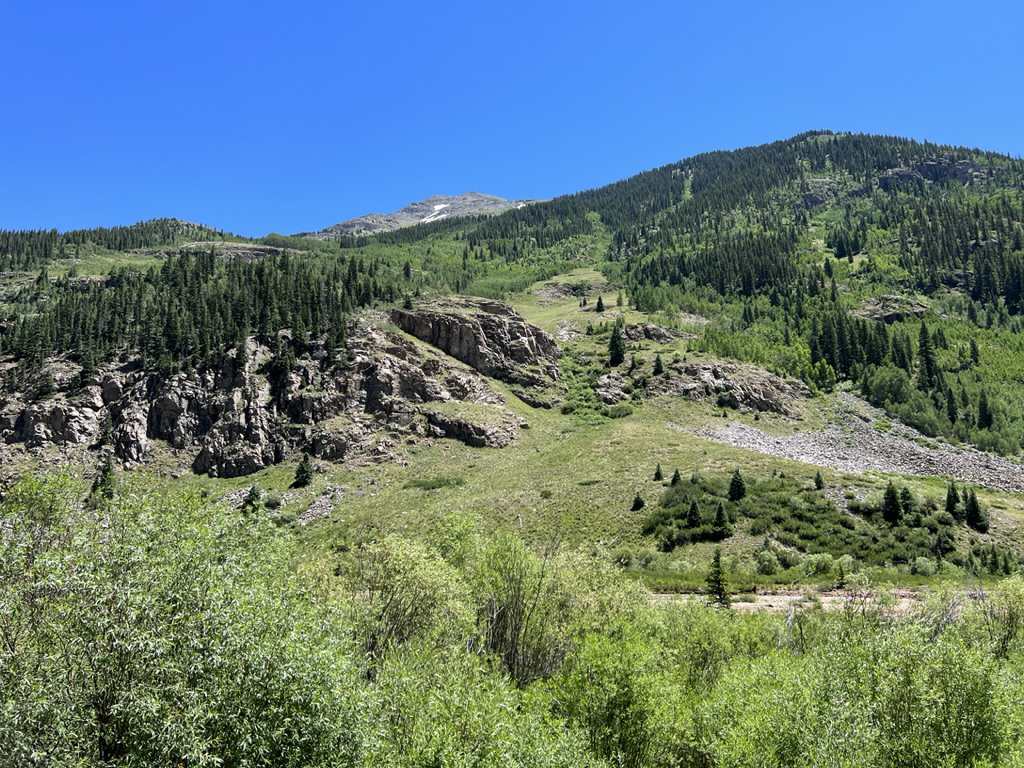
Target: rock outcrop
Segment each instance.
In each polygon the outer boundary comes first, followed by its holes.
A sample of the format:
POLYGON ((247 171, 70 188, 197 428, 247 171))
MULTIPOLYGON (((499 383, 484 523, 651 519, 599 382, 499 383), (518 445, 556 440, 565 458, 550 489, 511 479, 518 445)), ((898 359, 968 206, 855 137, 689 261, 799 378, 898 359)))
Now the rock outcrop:
POLYGON ((805 385, 795 380, 784 379, 763 369, 751 365, 724 363, 683 363, 666 366, 667 375, 653 378, 652 383, 653 392, 682 396, 696 401, 714 397, 718 404, 742 410, 775 413, 790 417, 800 417, 799 401, 810 394, 805 385))
POLYGON ((858 316, 883 322, 889 324, 907 319, 908 317, 921 318, 927 311, 927 306, 918 300, 898 295, 890 294, 864 300, 860 306, 853 313, 858 316))
POLYGON ((414 310, 395 309, 390 317, 401 329, 465 363, 482 374, 514 384, 543 387, 549 385, 558 379, 557 359, 561 356, 556 341, 544 331, 528 323, 508 305, 498 301, 463 299, 457 303, 449 302, 442 307, 426 307, 414 310))
POLYGON ((987 166, 968 160, 955 160, 949 155, 942 155, 937 157, 921 161, 909 166, 889 169, 878 178, 879 187, 884 191, 910 184, 940 183, 952 180, 964 184, 985 178, 991 170, 987 166))
MULTIPOLYGON (((402 441, 439 437, 454 438, 475 446, 504 447, 517 436, 517 420, 501 406, 504 401, 477 372, 398 333, 381 329, 380 318, 360 323, 351 334, 345 360, 330 364, 323 348, 304 348, 290 370, 274 381, 271 349, 251 338, 249 363, 240 367, 232 354, 225 357, 219 367, 164 377, 141 369, 135 361, 107 369, 81 386, 77 366, 53 362, 48 373, 56 382, 56 392, 32 403, 14 397, 0 407, 0 438, 13 449, 57 449, 50 460, 67 459, 75 452, 107 446, 127 465, 146 462, 158 445, 173 450, 175 458, 198 473, 229 477, 252 474, 301 449, 329 461, 388 460, 402 441), (445 410, 437 404, 470 403, 474 408, 445 410)), ((512 313, 491 324, 485 320, 474 325, 474 346, 465 338, 464 355, 490 371, 507 371, 512 378, 547 377, 541 362, 555 358, 555 343, 512 313)))

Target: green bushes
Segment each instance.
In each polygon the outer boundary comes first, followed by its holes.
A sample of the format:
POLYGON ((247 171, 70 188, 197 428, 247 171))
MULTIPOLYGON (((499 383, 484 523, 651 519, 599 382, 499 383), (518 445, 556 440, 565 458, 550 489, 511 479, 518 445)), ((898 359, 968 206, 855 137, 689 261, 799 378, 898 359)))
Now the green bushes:
MULTIPOLYGON (((69 481, 27 481, 9 488, 0 506, 0 763, 16 765, 341 765, 620 766, 947 765, 1019 764, 1024 755, 1024 586, 1013 576, 982 601, 941 594, 910 614, 882 614, 868 604, 837 613, 801 608, 792 616, 715 611, 696 601, 653 602, 600 554, 531 549, 514 533, 483 534, 470 516, 447 517, 423 544, 389 537, 332 556, 294 558, 291 536, 260 514, 202 505, 193 497, 150 499, 125 486, 101 509, 85 509, 76 502, 83 490, 69 481)), ((747 481, 750 504, 762 482, 782 497, 773 506, 788 526, 807 503, 785 480, 747 481)), ((803 557, 804 573, 853 572, 857 562, 820 553, 803 557)), ((1008 553, 977 545, 970 553, 987 568, 1005 568, 1008 553)), ((768 570, 795 564, 769 540, 758 554, 768 570)), ((726 477, 698 478, 703 492, 726 492, 726 477)), ((914 560, 918 572, 935 562, 914 560)))

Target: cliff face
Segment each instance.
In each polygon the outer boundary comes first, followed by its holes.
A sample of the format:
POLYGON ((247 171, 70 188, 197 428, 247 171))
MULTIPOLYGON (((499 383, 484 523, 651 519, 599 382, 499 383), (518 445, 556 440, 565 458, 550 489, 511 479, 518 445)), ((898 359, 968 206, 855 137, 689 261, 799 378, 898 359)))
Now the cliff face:
POLYGON ((306 451, 327 461, 389 460, 395 443, 451 437, 475 446, 505 446, 514 439, 521 424, 483 377, 489 376, 524 385, 550 386, 557 377, 555 341, 499 302, 462 302, 447 312, 439 309, 395 312, 399 326, 438 348, 438 353, 380 326, 382 318, 363 318, 351 334, 345 360, 331 362, 326 349, 315 344, 297 351, 297 360, 290 372, 274 381, 270 347, 251 338, 247 363, 239 366, 233 353, 226 356, 218 369, 180 373, 167 377, 141 369, 136 360, 105 368, 84 382, 75 380, 72 367, 55 362, 49 367, 57 392, 31 403, 18 394, 0 405, 0 434, 10 465, 26 452, 45 462, 65 463, 96 449, 110 449, 127 465, 143 463, 168 448, 182 468, 225 478, 250 474, 280 461, 295 451, 306 451), (469 408, 448 408, 448 404, 471 404, 469 408))
POLYGON ((561 353, 554 338, 542 330, 528 323, 509 306, 497 301, 462 299, 458 305, 414 310, 394 310, 390 318, 403 330, 467 364, 480 373, 513 384, 544 387, 558 380, 557 361, 561 353))

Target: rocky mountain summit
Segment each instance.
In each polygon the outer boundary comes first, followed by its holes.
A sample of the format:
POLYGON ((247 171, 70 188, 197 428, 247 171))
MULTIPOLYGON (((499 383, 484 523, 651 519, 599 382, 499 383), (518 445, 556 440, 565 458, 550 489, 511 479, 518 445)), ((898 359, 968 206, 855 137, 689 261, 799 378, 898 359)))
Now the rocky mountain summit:
MULTIPOLYGON (((306 451, 324 460, 357 462, 392 459, 397 444, 451 437, 474 446, 503 447, 527 424, 503 407, 504 398, 491 387, 485 376, 549 389, 556 383, 558 349, 553 339, 500 302, 462 299, 448 305, 394 313, 399 326, 436 347, 436 351, 386 327, 384 316, 365 315, 352 330, 346 359, 334 362, 322 344, 300 346, 290 370, 280 371, 268 340, 251 337, 242 363, 235 351, 225 357, 218 369, 177 373, 168 377, 142 369, 136 359, 105 367, 83 380, 74 374, 75 366, 53 363, 46 368, 56 391, 35 396, 13 395, 0 404, 0 437, 11 460, 26 452, 45 462, 65 463, 94 449, 109 449, 128 466, 147 462, 159 450, 171 450, 177 463, 195 472, 224 477, 247 475, 281 461, 296 451, 306 451)), ((293 346, 292 338, 279 340, 293 346)))
POLYGON ((372 213, 338 223, 320 231, 301 233, 297 236, 326 240, 348 235, 366 235, 395 230, 407 226, 449 218, 498 214, 506 210, 522 207, 534 201, 530 200, 514 201, 495 196, 473 192, 457 195, 435 195, 424 200, 412 203, 397 211, 387 214, 372 213))

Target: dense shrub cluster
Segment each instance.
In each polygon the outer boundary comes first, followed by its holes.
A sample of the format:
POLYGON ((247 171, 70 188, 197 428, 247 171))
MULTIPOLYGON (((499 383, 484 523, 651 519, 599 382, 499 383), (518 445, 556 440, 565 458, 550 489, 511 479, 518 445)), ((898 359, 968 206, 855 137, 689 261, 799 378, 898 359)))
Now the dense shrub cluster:
POLYGON ((559 766, 920 765, 1017 764, 1024 735, 1024 582, 1012 576, 988 599, 965 603, 958 593, 938 593, 910 615, 894 615, 880 598, 831 615, 811 610, 786 617, 718 612, 697 603, 654 604, 598 558, 566 551, 531 552, 515 534, 481 534, 471 519, 449 516, 423 544, 387 537, 340 556, 295 560, 290 537, 257 514, 202 504, 195 496, 150 497, 122 487, 80 506, 77 482, 24 480, 5 493, 0 515, 0 764, 41 766, 400 765, 559 766))

